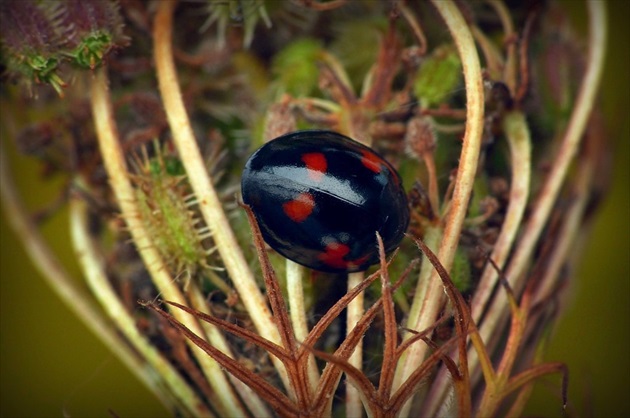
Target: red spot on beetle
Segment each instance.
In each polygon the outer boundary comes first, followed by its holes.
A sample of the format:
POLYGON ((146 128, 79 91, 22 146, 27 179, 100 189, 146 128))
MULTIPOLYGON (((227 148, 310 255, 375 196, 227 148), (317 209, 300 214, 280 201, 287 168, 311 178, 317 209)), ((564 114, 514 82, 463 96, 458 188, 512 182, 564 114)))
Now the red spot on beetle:
POLYGON ((306 153, 302 155, 301 159, 305 164, 308 172, 308 176, 315 181, 320 181, 327 170, 327 162, 326 158, 324 154, 319 152, 315 152, 311 153, 306 153))
POLYGON ((327 244, 324 250, 325 252, 318 256, 319 260, 330 267, 338 269, 354 269, 366 262, 369 257, 365 256, 354 260, 345 260, 344 257, 348 255, 350 251, 350 247, 345 244, 337 242, 332 242, 327 244))
POLYGON ((371 231, 382 230, 385 248, 390 249, 396 246, 403 236, 409 222, 409 209, 406 195, 399 176, 391 165, 374 151, 338 133, 327 131, 314 130, 293 132, 270 141, 252 155, 246 165, 241 181, 243 202, 252 206, 266 242, 281 254, 296 262, 317 270, 335 272, 347 272, 364 270, 378 261, 378 253, 371 231), (386 216, 364 217, 365 210, 373 210, 386 216), (357 202, 357 206, 346 205, 348 201, 357 202))
POLYGON ((313 211, 315 206, 315 201, 313 196, 309 193, 301 193, 294 199, 283 204, 283 210, 286 215, 292 220, 296 222, 301 223, 309 217, 313 211))
POLYGON ((362 156, 361 161, 364 166, 375 173, 380 173, 382 169, 382 161, 377 155, 366 150, 361 150, 362 156))

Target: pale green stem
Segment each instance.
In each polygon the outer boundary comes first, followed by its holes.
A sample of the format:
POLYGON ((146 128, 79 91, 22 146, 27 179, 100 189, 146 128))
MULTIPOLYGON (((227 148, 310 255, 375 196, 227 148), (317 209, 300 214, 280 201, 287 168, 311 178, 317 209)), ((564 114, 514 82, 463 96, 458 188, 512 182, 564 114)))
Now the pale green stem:
MULTIPOLYGON (((496 263, 499 268, 503 267, 510 253, 528 201, 531 171, 531 143, 529 131, 525 117, 521 112, 516 111, 506 115, 503 123, 503 127, 510 150, 512 169, 512 179, 509 202, 502 228, 491 255, 492 260, 496 263)), ((498 281, 498 274, 492 265, 488 263, 484 270, 471 304, 471 313, 473 320, 477 323, 498 281)), ((451 388, 449 387, 451 380, 450 374, 444 367, 437 376, 426 402, 423 406, 431 414, 442 404, 451 388)), ((478 363, 477 351, 471 349, 469 361, 470 369, 478 363)))
MULTIPOLYGON (((423 307, 427 304, 426 297, 429 293, 429 289, 431 284, 430 279, 433 270, 433 266, 425 255, 422 255, 422 262, 411 307, 409 311, 406 327, 410 329, 409 318, 419 318, 422 314, 423 307)), ((403 368, 424 349, 417 347, 424 344, 422 341, 418 341, 403 352, 398 362, 396 373, 394 380, 394 385, 398 385, 402 384, 409 374, 403 368)), ((431 250, 435 252, 442 237, 442 231, 441 227, 428 227, 424 235, 423 241, 431 250)), ((412 332, 404 335, 405 340, 413 336, 412 332)))
MULTIPOLYGON (((292 324, 297 341, 301 343, 306 339, 309 333, 308 324, 306 316, 306 310, 304 298, 303 282, 306 268, 288 259, 286 261, 286 274, 289 311, 292 324)), ((320 377, 315 360, 314 356, 309 353, 308 371, 309 383, 311 394, 315 391, 320 377)))
MULTIPOLYGON (((129 342, 149 363, 144 365, 151 370, 157 386, 163 381, 178 401, 182 403, 190 416, 213 416, 195 392, 175 369, 147 339, 139 332, 134 320, 125 307, 112 287, 105 272, 105 261, 98 249, 88 230, 87 209, 87 204, 76 196, 72 196, 70 203, 70 222, 72 242, 79 263, 82 268, 87 283, 105 311, 129 342)), ((160 397, 167 395, 167 393, 162 393, 160 397)))
POLYGON ((127 367, 164 405, 168 410, 175 410, 175 403, 163 396, 164 392, 153 375, 153 371, 146 367, 136 353, 133 352, 111 324, 104 320, 102 313, 96 309, 93 298, 82 289, 77 286, 78 281, 73 280, 52 252, 32 220, 20 197, 12 179, 4 145, 4 140, 0 140, 0 190, 2 206, 9 224, 22 243, 27 254, 38 271, 46 282, 62 301, 102 343, 122 361, 127 367))
MULTIPOLYGON (((592 183, 594 171, 594 160, 585 156, 579 164, 573 186, 571 204, 564 213, 558 235, 545 265, 545 269, 532 299, 532 305, 542 303, 549 298, 558 284, 557 279, 563 266, 567 266, 567 259, 571 251, 579 243, 578 236, 584 233, 583 224, 583 216, 589 200, 589 193, 592 183)), ((533 382, 525 385, 511 407, 509 416, 521 416, 515 411, 521 411, 530 395, 533 386, 533 382)), ((494 385, 498 396, 503 396, 501 392, 506 393, 514 382, 508 382, 509 375, 499 370, 506 365, 508 372, 513 364, 504 364, 505 356, 498 371, 499 376, 503 375, 503 380, 500 385, 494 385)), ((534 364, 539 363, 544 352, 545 344, 539 344, 534 347, 536 351, 534 364)), ((483 401, 479 411, 481 417, 483 409, 483 401)), ((521 353, 527 358, 529 354, 521 353)), ((557 300, 557 296, 553 296, 554 300, 557 300)), ((515 360, 514 355, 511 361, 515 360)))
MULTIPOLYGON (((359 418, 362 417, 364 409, 359 391, 353 384, 346 384, 346 393, 345 406, 346 416, 359 418)), ((350 333, 364 314, 364 303, 365 293, 361 292, 348 304, 347 311, 347 329, 346 336, 350 333)), ((363 339, 361 339, 349 359, 348 362, 359 370, 362 370, 363 354, 363 339)), ((350 273, 348 276, 347 290, 349 291, 361 283, 364 279, 364 272, 350 273)))
MULTIPOLYGON (((374 405, 373 399, 368 399, 369 394, 367 394, 361 390, 356 390, 357 395, 359 398, 362 405, 361 410, 361 415, 351 415, 347 410, 344 416, 350 418, 361 417, 364 411, 367 418, 371 418, 380 417, 384 415, 379 415, 379 411, 372 410, 370 407, 374 405)), ((346 375, 347 382, 346 385, 346 390, 351 387, 356 389, 360 385, 351 375, 346 375)), ((324 418, 328 418, 332 416, 331 414, 327 414, 324 418)))
MULTIPOLYGON (((535 245, 545 224, 566 175, 568 167, 576 152, 591 111, 603 65, 606 37, 606 28, 605 5, 599 2, 589 2, 591 21, 589 64, 572 117, 556 160, 552 166, 551 172, 534 206, 533 212, 526 226, 521 239, 515 248, 515 252, 510 262, 506 275, 512 286, 518 292, 524 285, 525 271, 535 245)), ((480 330, 481 337, 490 349, 496 342, 496 337, 507 320, 506 310, 508 309, 506 293, 498 292, 483 320, 480 330)), ((552 255, 552 263, 545 273, 538 296, 543 297, 555 283, 559 266, 567 252, 571 242, 570 233, 566 232, 552 255)), ((497 276, 492 268, 488 266, 480 283, 483 289, 478 290, 472 305, 474 319, 479 320, 482 310, 485 306, 491 287, 484 285, 487 275, 497 276)), ((579 206, 572 208, 563 227, 563 232, 572 227, 577 229, 578 216, 581 212, 579 206)), ((519 172, 515 164, 520 164, 513 150, 513 182, 530 180, 525 176, 524 166, 519 172)), ((469 367, 471 371, 471 378, 475 379, 478 374, 478 355, 473 351, 470 358, 469 367)), ((431 414, 446 395, 433 391, 431 396, 433 407, 424 410, 431 414)), ((507 254, 498 258, 499 253, 509 252, 509 247, 501 251, 501 236, 492 256, 495 261, 505 261, 507 254)), ((444 388, 449 377, 443 373, 438 378, 438 386, 444 388)), ((505 121, 506 134, 511 123, 519 120, 515 119, 511 122, 505 121)), ((515 197, 510 196, 510 209, 515 197)), ((506 227, 504 223, 502 234, 506 227)))
MULTIPOLYGON (((446 270, 450 270, 457 247, 476 173, 483 128, 484 104, 483 85, 478 55, 471 32, 455 3, 451 1, 433 0, 432 2, 445 22, 456 44, 463 68, 467 98, 467 110, 466 129, 462 147, 453 195, 438 253, 440 261, 446 270)), ((409 319, 407 327, 420 331, 434 323, 445 298, 443 286, 437 272, 433 269, 427 291, 423 298, 426 302, 421 310, 421 315, 409 319)), ((398 389, 404 380, 419 366, 426 355, 427 345, 415 344, 409 349, 415 352, 407 356, 406 361, 398 363, 401 378, 395 379, 394 390, 398 389)), ((411 399, 400 412, 402 416, 408 415, 411 404, 411 399)))
MULTIPOLYGON (((155 284, 164 298, 187 306, 185 298, 168 272, 168 267, 161 258, 139 216, 141 212, 138 206, 134 189, 130 181, 123 152, 120 146, 109 95, 108 80, 105 68, 99 68, 92 81, 91 92, 92 112, 95 124, 100 151, 109 177, 109 181, 121 210, 123 217, 139 253, 155 284)), ((221 413, 233 416, 245 414, 219 364, 193 343, 189 342, 191 349, 210 385, 214 389, 216 396, 212 405, 221 413)), ((184 325, 199 336, 203 336, 203 331, 196 319, 176 308, 172 314, 184 325)))
MULTIPOLYGON (((420 316, 424 300, 428 290, 430 281, 429 281, 433 268, 427 257, 423 254, 421 266, 411 307, 408 316, 410 318, 416 318, 420 316)), ((442 229, 439 227, 428 227, 425 232, 423 239, 424 242, 434 253, 442 237, 442 229)), ((411 333, 406 333, 405 338, 413 336, 411 333)), ((407 352, 403 354, 403 358, 411 351, 407 350, 407 352)), ((409 322, 405 325, 409 328, 409 322)))
MULTIPOLYGON (((528 126, 524 114, 518 110, 505 115, 503 122, 503 128, 510 148, 511 164, 511 184, 508 207, 500 233, 490 257, 499 268, 503 268, 511 250, 524 214, 529 195, 531 172, 531 140, 528 126)), ((471 308, 473 320, 477 323, 497 283, 498 275, 495 269, 491 264, 487 263, 474 296, 471 308)))
MULTIPOLYGON (((260 335, 277 344, 282 344, 270 311, 235 237, 222 206, 196 142, 184 104, 174 62, 172 46, 172 16, 176 2, 164 1, 159 3, 154 23, 154 50, 157 75, 161 94, 174 142, 187 173, 192 188, 198 200, 200 210, 205 222, 212 232, 213 239, 240 297, 260 335)), ((271 357, 286 388, 291 388, 285 368, 279 359, 271 357)))
MULTIPOLYGON (((530 216, 506 271, 506 276, 517 296, 523 287, 527 278, 527 268, 530 263, 530 259, 543 229, 547 223, 550 212, 566 177, 567 171, 575 156, 598 91, 604 62, 606 43, 607 22, 606 13, 606 2, 598 1, 588 1, 588 6, 590 21, 589 51, 586 72, 582 81, 578 98, 563 140, 556 157, 551 166, 551 170, 534 205, 530 216)), ((505 312, 508 308, 506 296, 504 292, 498 292, 486 315, 480 328, 480 334, 487 345, 492 337, 507 319, 505 312)))
POLYGON ((319 98, 311 97, 306 97, 302 98, 297 98, 292 100, 292 103, 303 107, 307 109, 312 106, 312 107, 316 107, 333 114, 341 112, 342 107, 336 103, 331 101, 319 98))

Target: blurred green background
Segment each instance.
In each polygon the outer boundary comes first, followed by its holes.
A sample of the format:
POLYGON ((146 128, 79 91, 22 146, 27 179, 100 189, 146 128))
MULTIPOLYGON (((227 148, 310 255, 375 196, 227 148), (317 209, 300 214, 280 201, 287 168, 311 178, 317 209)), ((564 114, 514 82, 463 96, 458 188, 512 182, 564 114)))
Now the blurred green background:
MULTIPOLYGON (((609 1, 609 10, 611 25, 607 64, 603 81, 601 105, 606 119, 614 156, 614 176, 612 188, 601 206, 578 268, 570 299, 570 305, 556 330, 546 356, 550 360, 566 362, 570 367, 569 401, 574 404, 579 416, 630 416, 630 234, 630 68, 627 44, 630 39, 630 2, 609 1)), ((112 416, 131 417, 165 416, 169 413, 152 396, 63 305, 31 265, 5 220, 0 219, 0 417, 112 416)), ((28 204, 33 208, 38 202, 52 201, 57 194, 55 187, 35 188, 33 180, 38 176, 38 166, 8 150, 14 174, 28 204)), ((525 414, 532 416, 562 416, 558 396, 559 378, 550 378, 538 384, 525 414)), ((79 277, 68 242, 67 212, 61 211, 44 229, 49 241, 61 243, 55 247, 61 259, 68 260, 70 273, 79 277)))

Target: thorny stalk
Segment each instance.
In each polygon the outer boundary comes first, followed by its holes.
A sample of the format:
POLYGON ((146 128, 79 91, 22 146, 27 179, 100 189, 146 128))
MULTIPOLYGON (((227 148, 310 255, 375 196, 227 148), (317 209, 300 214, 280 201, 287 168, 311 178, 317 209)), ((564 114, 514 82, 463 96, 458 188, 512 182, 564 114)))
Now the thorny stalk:
MULTIPOLYGON (((160 385, 162 378, 175 395, 173 402, 182 402, 189 413, 198 416, 211 416, 210 411, 205 407, 198 396, 182 378, 173 367, 146 338, 138 330, 134 320, 120 300, 108 280, 103 257, 90 234, 88 226, 88 206, 79 196, 75 195, 70 203, 71 232, 75 251, 85 273, 86 282, 116 326, 125 336, 133 346, 147 362, 148 375, 156 380, 155 384, 160 385)), ((78 181, 77 187, 83 187, 78 181)))
MULTIPOLYGON (((125 160, 119 142, 113 117, 108 87, 108 80, 105 68, 100 68, 92 81, 91 97, 92 101, 92 112, 94 116, 98 140, 105 165, 108 170, 110 184, 116 195, 123 216, 140 254, 156 285, 160 290, 162 295, 172 301, 187 304, 184 296, 169 273, 167 268, 153 244, 140 219, 137 215, 139 212, 134 191, 128 176, 125 160)), ((214 407, 223 413, 234 415, 242 413, 241 406, 218 364, 193 345, 193 349, 205 375, 213 389, 216 397, 214 407)), ((200 335, 204 334, 197 321, 189 317, 183 316, 181 321, 200 335)))

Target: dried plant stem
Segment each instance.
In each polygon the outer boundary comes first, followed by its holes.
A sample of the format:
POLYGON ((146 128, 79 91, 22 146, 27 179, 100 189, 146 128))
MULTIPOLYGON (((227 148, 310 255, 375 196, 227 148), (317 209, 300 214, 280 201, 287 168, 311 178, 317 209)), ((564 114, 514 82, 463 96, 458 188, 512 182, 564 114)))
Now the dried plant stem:
POLYGON ((504 58, 495 44, 483 31, 476 26, 472 26, 471 31, 485 59, 485 67, 490 79, 494 80, 501 79, 501 75, 505 66, 504 58))
MULTIPOLYGON (((280 336, 261 292, 237 242, 213 185, 194 137, 182 98, 175 67, 172 50, 172 16, 176 2, 172 1, 162 1, 159 5, 154 24, 154 50, 159 87, 175 144, 185 168, 192 188, 198 200, 201 213, 212 234, 222 259, 238 292, 256 327, 262 336, 275 343, 280 343, 280 336)), ((282 380, 288 388, 289 381, 284 367, 280 361, 273 356, 274 363, 282 380)))
POLYGON ((558 236, 547 264, 545 270, 535 291, 534 303, 540 302, 550 297, 557 284, 557 278, 563 266, 566 265, 567 259, 571 249, 575 246, 580 234, 585 233, 581 226, 584 219, 584 212, 591 196, 589 191, 592 190, 595 166, 594 155, 586 155, 580 162, 576 175, 572 192, 571 193, 574 198, 569 207, 564 213, 563 220, 558 236))
MULTIPOLYGON (((506 289, 506 295, 511 313, 511 328, 503 355, 496 371, 493 368, 489 353, 485 344, 476 331, 473 341, 475 352, 480 359, 484 375, 486 387, 483 394, 478 411, 478 415, 482 417, 489 416, 493 416, 500 403, 505 395, 506 388, 509 384, 511 371, 514 363, 524 334, 529 308, 528 300, 524 302, 523 306, 519 307, 517 302, 511 289, 506 289)), ((476 357, 472 356, 471 360, 478 361, 476 357)))
MULTIPOLYGON (((533 390, 535 381, 532 381, 524 385, 513 403, 510 407, 509 411, 504 415, 507 417, 513 417, 522 416, 522 411, 525 407, 533 390)), ((539 344, 536 348, 536 353, 534 357, 533 363, 535 364, 543 362, 545 344, 539 344)))
MULTIPOLYGON (((350 333, 363 316, 365 311, 364 306, 364 302, 365 296, 364 292, 360 292, 348 305, 347 310, 347 315, 346 324, 347 330, 346 334, 350 333)), ((346 389, 345 410, 346 416, 360 418, 363 414, 364 409, 362 403, 359 391, 354 385, 347 385, 346 389)), ((362 337, 356 346, 354 351, 347 361, 358 370, 362 370, 363 354, 363 340, 362 337)), ((352 273, 348 275, 348 280, 347 287, 349 291, 364 281, 364 272, 358 273, 352 273)))
MULTIPOLYGON (((587 67, 580 90, 568 127, 549 174, 539 194, 527 223, 506 271, 506 276, 515 292, 519 294, 525 283, 527 267, 531 256, 542 231, 547 222, 551 210, 566 176, 569 165, 574 158, 595 100, 598 89, 604 62, 606 42, 607 19, 605 2, 597 1, 588 1, 588 6, 590 21, 589 49, 587 67)), ((505 319, 506 299, 504 293, 498 293, 488 311, 480 328, 481 335, 484 341, 489 342, 492 335, 496 333, 505 319)))
MULTIPOLYGON (((320 51, 320 59, 329 69, 331 73, 331 76, 335 81, 341 93, 334 97, 334 103, 339 103, 341 108, 346 107, 350 104, 355 104, 357 99, 354 93, 351 81, 341 62, 336 56, 326 51, 320 51)), ((327 100, 321 100, 312 102, 319 103, 321 107, 327 100)))
POLYGON ((419 50, 419 55, 425 55, 427 50, 427 41, 426 36, 414 14, 403 2, 399 7, 399 9, 403 17, 412 30, 416 38, 418 44, 419 50))
MULTIPOLYGON (((153 245, 151 239, 138 215, 140 211, 138 207, 135 194, 128 175, 125 159, 120 145, 112 111, 108 88, 108 81, 105 68, 100 68, 96 73, 92 81, 91 96, 92 112, 96 128, 97 136, 102 157, 109 176, 110 183, 121 209, 122 215, 145 265, 153 280, 163 296, 169 300, 186 304, 185 298, 168 272, 168 268, 153 245)), ((212 403, 221 414, 234 415, 245 414, 220 366, 193 343, 189 342, 193 352, 216 395, 212 403)), ((176 311, 176 315, 180 321, 199 335, 204 335, 202 329, 197 321, 189 316, 176 311)))
MULTIPOLYGON (((479 60, 472 35, 463 17, 454 2, 434 0, 433 3, 449 29, 455 41, 463 67, 467 97, 467 111, 466 128, 453 195, 438 253, 439 259, 447 272, 450 268, 456 251, 476 172, 483 127, 484 104, 483 85, 479 60)), ((424 303, 419 316, 409 318, 408 327, 420 331, 431 325, 436 319, 444 298, 443 287, 437 272, 433 271, 429 280, 427 292, 423 297, 424 303)), ((427 346, 416 344, 411 347, 405 361, 399 362, 398 366, 399 370, 394 389, 398 388, 407 377, 420 365, 426 354, 427 346)), ((400 415, 408 415, 411 402, 408 402, 400 415)))
POLYGON ((176 403, 182 404, 189 416, 214 416, 185 380, 148 340, 139 332, 134 321, 112 287, 105 272, 105 262, 88 231, 87 208, 86 203, 75 195, 70 199, 70 221, 72 241, 77 258, 81 266, 88 285, 108 315, 132 345, 143 357, 148 362, 137 368, 147 369, 143 372, 156 380, 154 386, 162 388, 164 383, 170 390, 162 390, 157 398, 162 399, 167 396, 175 396, 176 403))
MULTIPOLYGON (((288 259, 286 261, 287 272, 286 273, 289 310, 292 324, 297 341, 301 343, 307 338, 309 332, 306 314, 306 307, 304 301, 303 281, 306 268, 288 259)), ((320 377, 315 360, 314 356, 309 354, 308 374, 309 384, 314 393, 320 377)))
POLYGON ((9 163, 6 158, 6 152, 4 148, 4 141, 0 139, 0 191, 3 209, 7 215, 6 218, 23 245, 33 264, 47 283, 63 302, 87 328, 103 342, 127 367, 166 407, 172 410, 174 406, 170 399, 162 397, 163 392, 157 381, 147 368, 145 368, 137 354, 133 352, 120 335, 109 323, 105 321, 101 313, 95 309, 92 297, 76 285, 77 281, 72 280, 67 272, 51 251, 38 229, 29 217, 29 213, 19 196, 11 176, 9 163))
POLYGON ((517 43, 516 35, 510 12, 503 1, 499 0, 487 0, 487 3, 494 8, 501 22, 505 32, 504 39, 504 43, 506 43, 506 55, 505 65, 502 69, 502 73, 499 79, 504 80, 513 96, 517 90, 518 74, 517 43))
MULTIPOLYGON (((229 373, 227 375, 236 390, 239 394, 243 402, 254 416, 270 416, 271 414, 265 404, 255 392, 248 386, 240 380, 229 373)), ((226 340, 224 333, 216 326, 201 320, 201 326, 205 331, 208 340, 211 344, 230 358, 234 358, 232 351, 226 340)), ((191 282, 188 286, 188 292, 192 307, 198 311, 207 314, 211 314, 206 299, 198 288, 197 283, 191 282)))

